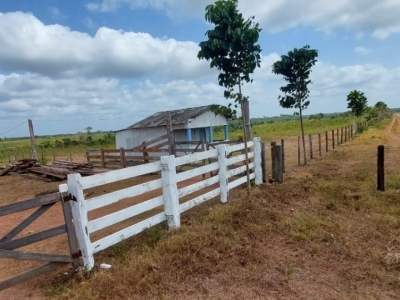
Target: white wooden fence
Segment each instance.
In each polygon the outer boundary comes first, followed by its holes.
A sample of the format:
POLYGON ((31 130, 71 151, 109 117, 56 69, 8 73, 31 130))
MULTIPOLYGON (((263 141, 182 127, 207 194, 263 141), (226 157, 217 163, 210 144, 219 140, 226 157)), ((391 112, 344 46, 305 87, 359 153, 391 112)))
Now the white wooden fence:
MULTIPOLYGON (((220 196, 221 202, 227 202, 229 190, 246 182, 246 176, 241 176, 236 180, 228 180, 232 177, 243 174, 246 170, 245 164, 230 170, 227 167, 245 161, 245 154, 229 157, 232 152, 244 150, 244 144, 229 146, 223 144, 212 150, 179 157, 169 156, 163 156, 160 161, 108 172, 87 177, 83 177, 79 174, 68 174, 68 183, 59 186, 60 192, 68 192, 74 201, 71 201, 74 224, 83 259, 84 266, 90 271, 94 266, 94 254, 141 232, 150 227, 167 220, 168 228, 176 228, 180 226, 180 214, 216 196, 220 196), (161 178, 86 200, 84 196, 84 190, 130 178, 161 171, 161 178), (127 208, 90 221, 88 219, 88 212, 117 202, 123 199, 143 194, 158 189, 162 189, 162 195, 127 208), (164 211, 140 222, 93 242, 91 240, 90 235, 97 231, 163 205, 164 211), (218 158, 218 161, 201 167, 180 173, 176 173, 176 167, 210 158, 218 158), (218 175, 213 176, 191 185, 178 189, 178 183, 213 171, 218 171, 218 175), (183 197, 207 187, 217 184, 219 181, 219 187, 205 193, 181 204, 179 200, 183 197)), ((249 150, 248 157, 253 159, 249 166, 251 170, 250 179, 255 179, 255 184, 259 186, 262 182, 261 151, 261 138, 256 138, 247 145, 255 150, 249 150)))

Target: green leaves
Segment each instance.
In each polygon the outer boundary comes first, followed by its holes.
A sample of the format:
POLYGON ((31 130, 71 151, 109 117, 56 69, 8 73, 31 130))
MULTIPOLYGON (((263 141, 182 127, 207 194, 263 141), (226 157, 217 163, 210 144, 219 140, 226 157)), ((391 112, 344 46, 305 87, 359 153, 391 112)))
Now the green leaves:
POLYGON ((347 101, 348 103, 347 108, 351 109, 352 113, 357 117, 359 117, 363 115, 367 108, 367 99, 363 93, 359 91, 355 90, 353 90, 353 91, 349 93, 347 97, 347 101))
POLYGON ((306 109, 310 103, 307 99, 309 95, 308 85, 312 83, 309 77, 312 66, 316 65, 318 54, 318 50, 312 49, 307 45, 301 48, 289 51, 287 55, 282 55, 280 60, 276 62, 272 65, 272 71, 274 74, 283 75, 284 80, 288 82, 287 86, 283 86, 279 89, 284 93, 284 96, 279 96, 278 100, 281 106, 285 108, 297 108, 306 109))
POLYGON ((202 41, 199 45, 201 49, 198 54, 198 59, 205 59, 210 62, 210 68, 216 68, 221 72, 218 78, 219 85, 225 87, 224 97, 228 99, 234 99, 235 102, 240 103, 249 99, 241 95, 241 84, 244 82, 251 82, 250 74, 253 73, 256 67, 260 67, 261 57, 261 48, 257 43, 260 31, 259 24, 253 22, 254 17, 245 20, 237 8, 238 0, 218 0, 214 4, 206 6, 205 20, 215 25, 214 29, 206 31, 207 41, 202 41), (239 85, 239 93, 233 93, 233 88, 239 85))

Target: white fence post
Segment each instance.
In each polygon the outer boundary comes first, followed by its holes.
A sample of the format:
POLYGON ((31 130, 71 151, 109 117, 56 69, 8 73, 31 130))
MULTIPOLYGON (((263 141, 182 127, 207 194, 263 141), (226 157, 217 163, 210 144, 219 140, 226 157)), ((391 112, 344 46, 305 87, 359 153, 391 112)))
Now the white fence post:
POLYGON ((81 174, 69 174, 67 183, 68 187, 68 193, 72 196, 73 201, 71 201, 72 205, 72 212, 75 230, 82 256, 84 265, 89 272, 94 266, 94 260, 92 246, 89 235, 88 228, 88 219, 86 201, 84 197, 81 181, 81 174))
POLYGON ((162 156, 160 160, 161 164, 162 187, 164 202, 164 208, 168 226, 171 229, 180 227, 180 216, 179 197, 177 185, 176 174, 176 169, 175 158, 172 154, 171 156, 162 156))
POLYGON ((261 140, 259 137, 255 137, 257 138, 254 138, 254 162, 255 168, 254 166, 255 178, 255 184, 257 185, 261 185, 262 183, 262 168, 261 149, 261 140))
POLYGON ((219 169, 220 183, 220 198, 221 202, 226 203, 228 200, 229 194, 228 181, 227 164, 228 166, 227 151, 227 147, 226 143, 221 145, 217 146, 218 154, 219 169))

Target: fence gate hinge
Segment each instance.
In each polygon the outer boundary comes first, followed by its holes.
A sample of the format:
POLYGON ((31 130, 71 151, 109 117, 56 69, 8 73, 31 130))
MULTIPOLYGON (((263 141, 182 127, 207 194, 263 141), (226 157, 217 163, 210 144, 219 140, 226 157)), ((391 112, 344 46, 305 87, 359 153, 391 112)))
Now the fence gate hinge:
MULTIPOLYGON (((74 201, 76 202, 77 200, 75 196, 71 194, 68 194, 67 198, 70 198, 66 201, 74 201)), ((65 201, 67 200, 63 200, 65 201)))
POLYGON ((80 249, 78 252, 74 253, 71 255, 73 259, 78 258, 82 256, 81 251, 80 249))

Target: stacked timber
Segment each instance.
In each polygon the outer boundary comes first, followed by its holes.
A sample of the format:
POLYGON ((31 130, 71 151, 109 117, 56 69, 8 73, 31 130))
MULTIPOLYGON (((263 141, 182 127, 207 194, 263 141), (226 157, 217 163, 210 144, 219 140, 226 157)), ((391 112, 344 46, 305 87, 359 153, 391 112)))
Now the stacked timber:
POLYGON ((10 173, 25 173, 26 170, 36 165, 37 161, 36 159, 23 159, 16 162, 5 167, 4 169, 0 170, 0 176, 2 176, 6 175, 10 173))
MULTIPOLYGON (((9 175, 27 175, 29 173, 39 175, 43 179, 63 180, 67 179, 68 174, 76 173, 80 173, 82 175, 92 175, 101 173, 109 171, 108 169, 94 168, 93 165, 85 163, 79 163, 67 161, 54 161, 52 165, 46 165, 44 166, 37 164, 37 161, 33 159, 23 159, 5 167, 4 169, 0 170, 0 176, 9 175)), ((23 177, 31 178, 28 176, 23 177)), ((39 179, 37 178, 33 178, 31 179, 39 179)))

